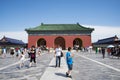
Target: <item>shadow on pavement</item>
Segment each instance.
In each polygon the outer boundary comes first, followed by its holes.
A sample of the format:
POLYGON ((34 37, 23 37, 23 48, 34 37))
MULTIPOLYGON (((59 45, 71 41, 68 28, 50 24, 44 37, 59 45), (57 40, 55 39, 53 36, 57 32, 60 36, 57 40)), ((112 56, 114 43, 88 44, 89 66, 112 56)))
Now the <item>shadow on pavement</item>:
POLYGON ((55 69, 55 65, 51 65, 48 67, 54 67, 55 69))
POLYGON ((62 73, 55 73, 55 75, 62 76, 62 77, 66 77, 66 75, 62 73))

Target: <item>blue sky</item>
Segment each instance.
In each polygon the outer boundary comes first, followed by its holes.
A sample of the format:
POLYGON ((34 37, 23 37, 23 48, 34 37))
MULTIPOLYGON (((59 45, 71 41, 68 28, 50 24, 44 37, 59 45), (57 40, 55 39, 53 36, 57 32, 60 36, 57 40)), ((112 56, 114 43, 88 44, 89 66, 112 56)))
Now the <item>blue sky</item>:
POLYGON ((46 23, 75 23, 79 22, 81 24, 93 25, 108 26, 120 26, 120 0, 0 0, 0 27, 1 27, 0 31, 20 31, 26 29, 24 28, 34 27, 40 25, 41 22, 46 23))
POLYGON ((34 27, 35 27, 41 24, 41 22, 46 23, 52 23, 50 24, 59 23, 75 23, 79 22, 79 24, 87 25, 102 26, 116 27, 120 27, 120 0, 0 0, 0 32, 9 32, 20 31, 24 31, 25 28, 34 27))

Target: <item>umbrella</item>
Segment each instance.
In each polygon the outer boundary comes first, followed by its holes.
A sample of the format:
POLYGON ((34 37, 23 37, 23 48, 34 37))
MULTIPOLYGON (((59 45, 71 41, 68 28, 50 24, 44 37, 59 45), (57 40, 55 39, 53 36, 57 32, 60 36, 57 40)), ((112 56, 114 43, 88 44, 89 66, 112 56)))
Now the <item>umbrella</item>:
POLYGON ((115 46, 112 45, 108 45, 107 48, 111 48, 115 46))
POLYGON ((89 48, 94 48, 91 46, 89 46, 89 48))

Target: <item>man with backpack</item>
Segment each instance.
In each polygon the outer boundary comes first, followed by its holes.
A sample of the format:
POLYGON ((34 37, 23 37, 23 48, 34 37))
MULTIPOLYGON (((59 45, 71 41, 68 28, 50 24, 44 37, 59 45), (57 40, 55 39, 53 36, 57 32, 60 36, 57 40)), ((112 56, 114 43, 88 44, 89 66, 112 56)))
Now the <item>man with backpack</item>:
POLYGON ((58 67, 60 67, 61 61, 61 57, 62 49, 59 44, 55 50, 56 63, 55 68, 58 67))

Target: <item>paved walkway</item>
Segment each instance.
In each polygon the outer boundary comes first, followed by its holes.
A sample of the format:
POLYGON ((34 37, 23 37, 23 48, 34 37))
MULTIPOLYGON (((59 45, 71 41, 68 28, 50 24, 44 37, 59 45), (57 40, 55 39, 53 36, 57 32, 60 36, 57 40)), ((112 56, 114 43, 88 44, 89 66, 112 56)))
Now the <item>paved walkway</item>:
POLYGON ((9 57, 11 58, 6 57, 5 59, 1 58, 0 59, 0 64, 2 63, 2 66, 0 65, 0 80, 40 80, 40 79, 42 75, 45 71, 46 67, 48 66, 50 62, 53 58, 53 55, 52 54, 42 53, 44 54, 38 57, 37 58, 37 65, 38 66, 34 67, 35 66, 28 68, 29 63, 29 59, 25 61, 25 65, 20 69, 17 67, 19 67, 19 63, 18 65, 19 61, 18 58, 14 57, 15 58, 9 57), (3 61, 4 61, 6 62, 3 63, 3 61), (7 64, 8 62, 8 66, 7 64), (14 59, 16 60, 13 60, 14 59))
POLYGON ((67 67, 66 62, 64 58, 61 58, 61 66, 62 67, 58 68, 59 67, 55 68, 55 58, 53 58, 50 63, 46 70, 42 76, 40 80, 73 80, 70 78, 66 77, 66 74, 65 74, 67 70, 67 67))
POLYGON ((120 80, 120 59, 115 58, 111 59, 113 58, 109 58, 106 56, 103 60, 102 55, 103 54, 99 54, 84 52, 80 52, 76 53, 73 60, 74 60, 72 75, 74 80, 120 80))

